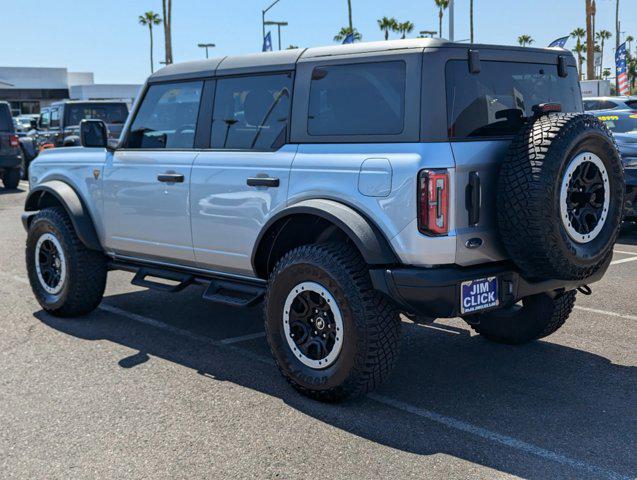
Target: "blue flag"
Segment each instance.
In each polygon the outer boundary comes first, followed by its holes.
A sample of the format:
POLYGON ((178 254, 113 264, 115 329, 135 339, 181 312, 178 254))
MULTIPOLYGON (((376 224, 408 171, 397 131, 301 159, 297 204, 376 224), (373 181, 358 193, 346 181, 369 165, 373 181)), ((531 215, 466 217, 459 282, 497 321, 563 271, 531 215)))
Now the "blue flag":
POLYGON ((620 95, 628 95, 630 90, 629 85, 629 81, 627 73, 627 58, 626 43, 624 43, 618 47, 615 57, 618 93, 620 95))
POLYGON ((342 44, 350 44, 354 43, 354 35, 351 33, 344 38, 342 44))
POLYGON ((567 42, 569 38, 569 36, 564 36, 566 37, 562 37, 555 40, 549 44, 549 47, 555 47, 564 48, 564 47, 567 42))
POLYGON ((264 52, 268 51, 272 51, 272 45, 271 32, 268 32, 264 38, 262 50, 264 52))

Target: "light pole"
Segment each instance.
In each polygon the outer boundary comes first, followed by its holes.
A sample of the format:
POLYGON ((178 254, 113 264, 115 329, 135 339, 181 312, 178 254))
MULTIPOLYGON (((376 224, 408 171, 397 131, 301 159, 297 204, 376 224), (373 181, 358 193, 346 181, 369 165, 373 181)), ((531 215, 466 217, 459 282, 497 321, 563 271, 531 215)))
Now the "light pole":
POLYGON ((267 25, 276 25, 278 30, 278 49, 281 50, 281 27, 283 26, 287 26, 289 22, 281 21, 264 21, 264 28, 266 24, 267 25))
POLYGON ((209 48, 212 48, 216 46, 214 43, 199 43, 198 46, 199 48, 203 48, 205 49, 206 59, 210 58, 209 57, 209 48))
POLYGON ((449 39, 452 43, 454 40, 454 0, 450 0, 449 3, 449 35, 449 39))
POLYGON ((262 42, 265 37, 265 14, 281 0, 275 0, 274 2, 269 5, 266 9, 262 10, 262 42))

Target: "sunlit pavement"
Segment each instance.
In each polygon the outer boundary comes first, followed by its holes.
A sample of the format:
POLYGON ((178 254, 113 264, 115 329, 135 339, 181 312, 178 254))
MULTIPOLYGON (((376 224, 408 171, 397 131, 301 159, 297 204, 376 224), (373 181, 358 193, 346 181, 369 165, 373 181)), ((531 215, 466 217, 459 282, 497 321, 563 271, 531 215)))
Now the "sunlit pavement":
POLYGON ((578 295, 576 311, 560 331, 543 341, 518 348, 492 344, 473 334, 461 320, 445 320, 423 327, 404 321, 402 352, 395 372, 383 387, 366 398, 329 406, 302 398, 287 385, 273 365, 263 333, 260 309, 237 310, 206 303, 197 287, 177 294, 162 294, 130 286, 131 274, 111 272, 105 300, 99 310, 82 319, 62 320, 44 314, 30 293, 24 266, 24 233, 19 218, 27 189, 24 183, 19 191, 0 190, 0 470, 0 478, 360 478, 636 478, 637 469, 637 226, 625 227, 606 278, 593 286, 593 296, 578 295))

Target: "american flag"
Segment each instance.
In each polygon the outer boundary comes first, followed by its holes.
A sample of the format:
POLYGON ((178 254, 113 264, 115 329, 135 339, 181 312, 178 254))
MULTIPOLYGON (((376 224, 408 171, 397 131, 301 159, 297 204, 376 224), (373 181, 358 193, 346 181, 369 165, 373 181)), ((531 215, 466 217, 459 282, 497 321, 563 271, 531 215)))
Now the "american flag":
POLYGON ((630 91, 628 78, 627 71, 627 58, 626 43, 622 43, 617 50, 615 55, 617 80, 619 93, 621 95, 627 95, 630 91))

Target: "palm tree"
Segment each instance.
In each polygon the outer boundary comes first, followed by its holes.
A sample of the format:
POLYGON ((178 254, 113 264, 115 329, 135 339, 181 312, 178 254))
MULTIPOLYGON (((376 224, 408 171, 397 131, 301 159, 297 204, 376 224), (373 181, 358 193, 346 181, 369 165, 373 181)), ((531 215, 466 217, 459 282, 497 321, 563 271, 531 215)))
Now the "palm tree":
POLYGON ((534 43, 534 39, 529 35, 525 34, 518 36, 518 42, 520 46, 525 47, 526 47, 534 43))
POLYGON ((383 18, 378 20, 378 25, 380 29, 384 32, 385 40, 389 40, 389 31, 397 31, 398 23, 394 17, 389 18, 385 16, 383 18))
POLYGON ((172 0, 162 0, 163 24, 164 28, 165 50, 165 61, 167 65, 173 63, 172 46, 172 36, 171 32, 172 18, 172 0))
POLYGON ((444 12, 444 10, 448 8, 449 4, 449 0, 434 0, 435 4, 439 9, 439 36, 441 39, 442 35, 442 23, 444 12))
POLYGON ((415 26, 412 22, 408 21, 400 23, 398 23, 397 28, 397 30, 402 34, 401 39, 405 39, 407 34, 411 33, 414 30, 415 26))
POLYGON ((625 40, 627 44, 628 49, 627 50, 629 53, 630 55, 632 43, 634 40, 633 36, 629 35, 628 35, 625 40))
POLYGON ((611 74, 611 72, 610 68, 604 68, 602 74, 602 76, 606 81, 611 74))
POLYGON ((470 43, 473 44, 474 42, 474 1, 470 0, 470 43))
POLYGON ((152 11, 148 11, 138 17, 139 23, 144 26, 148 26, 149 30, 150 38, 150 61, 151 73, 155 72, 154 71, 153 50, 153 38, 152 29, 153 25, 159 25, 162 21, 158 14, 152 11))
POLYGON ((596 38, 600 43, 600 54, 601 52, 600 64, 603 66, 600 68, 604 68, 603 67, 604 45, 606 40, 610 39, 612 37, 612 33, 610 31, 606 30, 601 30, 595 34, 596 38))
POLYGON ((577 53, 578 59, 579 71, 580 81, 583 77, 583 73, 582 69, 583 63, 583 54, 585 53, 586 49, 585 45, 580 41, 586 36, 586 32, 582 27, 574 29, 571 33, 571 37, 576 38, 576 45, 573 51, 577 53))
MULTIPOLYGON (((351 34, 352 32, 349 27, 342 27, 338 34, 334 36, 334 41, 335 41, 339 42, 344 40, 347 36, 351 34)), ((353 35, 355 41, 359 41, 362 39, 362 35, 355 29, 354 28, 353 35)))

